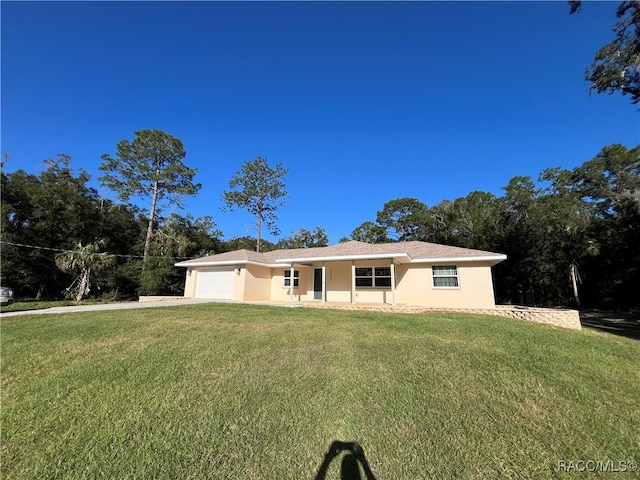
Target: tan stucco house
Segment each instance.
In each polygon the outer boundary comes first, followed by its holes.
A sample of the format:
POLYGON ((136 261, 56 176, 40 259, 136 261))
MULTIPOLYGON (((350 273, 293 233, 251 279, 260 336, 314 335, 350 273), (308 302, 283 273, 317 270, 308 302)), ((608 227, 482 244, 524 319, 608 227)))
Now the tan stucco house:
POLYGON ((245 250, 238 250, 176 263, 177 267, 186 267, 185 297, 245 301, 355 303, 401 305, 456 308, 495 308, 491 267, 507 258, 502 254, 417 241, 380 244, 367 244, 356 240, 325 247, 279 250, 262 253, 245 250))

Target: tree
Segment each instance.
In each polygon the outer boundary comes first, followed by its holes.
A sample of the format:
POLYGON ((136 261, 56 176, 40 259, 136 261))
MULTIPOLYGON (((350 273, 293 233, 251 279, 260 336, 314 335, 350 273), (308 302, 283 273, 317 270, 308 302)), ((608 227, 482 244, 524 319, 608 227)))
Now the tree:
POLYGON ((556 272, 558 292, 562 295, 565 285, 564 278, 570 279, 574 300, 577 306, 581 306, 579 291, 580 274, 585 258, 599 253, 599 246, 595 238, 590 235, 589 229, 591 221, 587 205, 576 191, 573 172, 557 167, 545 169, 540 176, 540 180, 549 184, 537 201, 538 206, 544 216, 547 241, 550 249, 554 252, 552 269, 556 272), (564 272, 568 272, 568 277, 563 276, 564 272))
POLYGON ((450 200, 444 200, 425 211, 425 217, 424 226, 421 230, 420 239, 427 240, 436 243, 440 243, 450 245, 456 245, 456 235, 458 231, 458 218, 454 206, 454 202, 450 200))
POLYGON ((144 235, 147 225, 147 217, 140 207, 130 204, 119 204, 104 198, 99 198, 94 215, 100 220, 95 238, 103 238, 107 239, 110 254, 114 254, 114 267, 97 272, 91 282, 104 293, 110 292, 112 299, 132 299, 138 296, 140 273, 142 269, 142 257, 144 246, 144 235))
MULTIPOLYGON (((247 250, 257 250, 257 239, 249 236, 244 236, 242 237, 234 237, 229 240, 225 241, 223 244, 224 251, 232 251, 244 249, 247 250)), ((260 252, 266 252, 276 250, 277 248, 276 244, 269 241, 263 239, 260 243, 260 252)))
POLYGON ((195 257, 199 257, 222 252, 222 244, 218 238, 220 234, 212 217, 206 216, 194 219, 192 215, 183 216, 173 213, 166 218, 159 218, 159 227, 155 230, 150 247, 150 256, 146 265, 140 272, 138 294, 143 295, 178 295, 184 292, 185 275, 173 266, 177 261, 195 257))
POLYGON ((371 244, 386 243, 391 242, 387 235, 387 229, 370 221, 365 221, 352 232, 349 238, 341 239, 341 243, 343 241, 355 240, 371 244))
POLYGON ((151 204, 143 255, 145 263, 148 259, 154 224, 160 204, 163 200, 181 207, 183 206, 183 196, 196 194, 202 185, 192 182, 197 170, 186 167, 181 160, 187 155, 181 141, 160 130, 143 130, 134 132, 134 141, 123 140, 117 144, 117 150, 115 159, 105 153, 102 157, 103 162, 98 169, 107 173, 99 179, 101 184, 115 191, 120 199, 126 201, 133 196, 151 198, 151 204))
MULTIPOLYGON (((604 46, 596 52, 593 63, 586 69, 585 79, 591 83, 591 91, 611 94, 619 91, 624 95, 630 95, 632 103, 637 104, 640 100, 640 1, 624 1, 619 4, 616 15, 619 20, 614 26, 615 39, 610 43, 604 46)), ((580 12, 582 2, 576 1, 570 1, 570 14, 580 12)))
POLYGON ((426 215, 428 208, 425 204, 414 198, 401 198, 385 202, 382 210, 377 213, 376 222, 381 226, 387 230, 388 234, 396 237, 398 241, 417 240, 421 238, 420 233, 424 228, 426 220, 426 215))
POLYGON ((240 186, 239 190, 223 191, 222 198, 226 205, 223 211, 234 211, 238 209, 244 209, 256 217, 256 226, 257 234, 256 251, 261 252, 261 237, 262 225, 264 225, 272 235, 279 235, 279 230, 276 224, 277 219, 276 212, 279 208, 286 205, 287 193, 285 187, 284 178, 289 171, 280 163, 276 164, 274 169, 270 167, 266 158, 258 156, 255 160, 246 162, 230 181, 231 190, 240 186))
POLYGON ((507 254, 507 261, 496 266, 496 289, 499 296, 515 301, 520 304, 542 304, 541 283, 547 279, 542 269, 549 265, 547 256, 541 242, 541 237, 545 236, 543 231, 544 221, 538 217, 535 207, 539 192, 531 178, 527 176, 517 176, 512 178, 504 188, 505 194, 499 201, 499 215, 501 227, 496 250, 507 254))
POLYGON ((584 199, 588 199, 594 216, 598 218, 606 218, 614 216, 636 215, 640 210, 640 146, 629 149, 617 143, 603 148, 597 156, 573 170, 574 188, 584 199))
POLYGON ((106 243, 103 239, 102 240, 84 245, 79 241, 74 251, 68 251, 55 256, 56 265, 64 272, 77 272, 78 276, 76 280, 79 280, 76 290, 75 300, 79 301, 89 294, 91 287, 91 278, 92 272, 98 271, 107 267, 113 264, 113 257, 108 256, 104 253, 99 253, 106 243))
POLYGON ((630 149, 618 144, 614 144, 603 148, 597 156, 572 170, 573 189, 585 203, 590 215, 589 236, 599 244, 600 255, 585 258, 585 280, 583 288, 586 293, 585 297, 598 300, 600 306, 617 308, 638 306, 637 286, 640 282, 640 146, 630 149))
POLYGON ((443 243, 455 246, 484 250, 491 250, 496 232, 499 228, 497 198, 491 193, 479 191, 473 191, 465 197, 458 198, 452 201, 446 200, 439 203, 430 208, 428 215, 429 220, 426 227, 426 238, 437 243, 443 243))
POLYGON ((323 247, 328 245, 328 236, 325 230, 320 225, 312 231, 307 230, 302 228, 292 235, 277 242, 277 249, 291 249, 304 248, 323 247))
POLYGON ((2 220, 0 224, 3 242, 11 242, 2 246, 2 281, 10 284, 24 296, 33 296, 37 299, 56 294, 68 284, 69 279, 56 267, 53 253, 54 249, 70 249, 78 242, 89 243, 97 237, 100 218, 96 210, 98 196, 96 190, 86 186, 91 177, 83 169, 76 175, 71 166, 71 157, 61 153, 56 159, 49 158, 44 161, 46 169, 38 175, 29 174, 22 170, 8 174, 2 173, 2 220))
POLYGON ((163 242, 161 253, 173 255, 178 259, 207 256, 224 251, 221 239, 222 232, 218 230, 212 216, 206 216, 195 218, 190 214, 183 216, 173 212, 163 221, 163 225, 157 231, 158 242, 163 242))

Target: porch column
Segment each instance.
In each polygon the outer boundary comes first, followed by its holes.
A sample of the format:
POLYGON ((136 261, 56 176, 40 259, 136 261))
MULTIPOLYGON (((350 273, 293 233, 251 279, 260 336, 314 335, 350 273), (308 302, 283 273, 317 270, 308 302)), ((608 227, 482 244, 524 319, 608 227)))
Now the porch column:
POLYGON ((294 265, 292 262, 290 269, 290 303, 293 303, 294 293, 294 285, 295 281, 294 272, 294 265))
POLYGON ((351 276, 351 303, 354 304, 356 303, 355 298, 356 300, 356 285, 355 274, 356 272, 355 261, 352 261, 351 276))
POLYGON ((322 268, 322 298, 321 302, 324 303, 326 302, 326 267, 324 262, 323 261, 322 268))
POLYGON ((396 303, 395 296, 395 264, 393 258, 390 265, 391 281, 392 305, 396 306, 395 305, 396 303))

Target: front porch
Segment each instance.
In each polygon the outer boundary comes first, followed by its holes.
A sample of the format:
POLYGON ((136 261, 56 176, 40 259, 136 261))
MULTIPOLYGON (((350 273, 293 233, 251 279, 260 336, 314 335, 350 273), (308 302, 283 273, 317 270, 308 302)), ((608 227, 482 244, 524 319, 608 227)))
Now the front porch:
POLYGON ((310 263, 289 262, 284 271, 283 285, 288 288, 288 301, 292 304, 296 302, 309 301, 325 304, 329 303, 333 305, 339 304, 352 305, 360 304, 383 305, 397 305, 397 287, 399 279, 397 267, 400 263, 393 258, 364 261, 353 260, 349 262, 342 261, 310 263))

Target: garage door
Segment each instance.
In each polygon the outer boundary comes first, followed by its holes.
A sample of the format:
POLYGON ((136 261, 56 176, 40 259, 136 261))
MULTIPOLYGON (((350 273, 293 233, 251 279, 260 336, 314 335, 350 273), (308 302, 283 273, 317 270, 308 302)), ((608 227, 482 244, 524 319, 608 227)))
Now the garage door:
POLYGON ((226 270, 206 271, 202 271, 198 272, 195 298, 201 298, 224 299, 233 299, 233 290, 235 274, 234 269, 224 269, 226 270))

